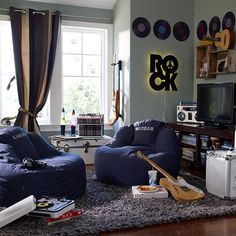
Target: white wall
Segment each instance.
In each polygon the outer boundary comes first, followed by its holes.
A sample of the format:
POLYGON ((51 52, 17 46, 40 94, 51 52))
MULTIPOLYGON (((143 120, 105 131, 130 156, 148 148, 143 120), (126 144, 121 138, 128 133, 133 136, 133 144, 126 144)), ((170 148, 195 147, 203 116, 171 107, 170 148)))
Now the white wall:
POLYGON ((116 54, 117 61, 121 60, 123 64, 121 74, 121 100, 123 109, 121 109, 122 119, 118 119, 121 126, 123 123, 128 124, 130 123, 130 66, 130 0, 117 0, 114 10, 114 51, 116 54))

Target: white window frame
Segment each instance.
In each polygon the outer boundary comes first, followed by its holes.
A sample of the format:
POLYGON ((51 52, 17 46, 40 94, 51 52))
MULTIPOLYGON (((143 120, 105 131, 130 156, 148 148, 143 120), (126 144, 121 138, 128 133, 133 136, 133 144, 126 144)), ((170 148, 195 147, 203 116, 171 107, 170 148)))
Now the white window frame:
MULTIPOLYGON (((104 108, 104 112, 108 119, 111 106, 112 94, 112 71, 110 65, 112 61, 113 41, 113 25, 111 24, 94 23, 86 22, 73 21, 63 20, 62 22, 62 26, 70 26, 90 28, 100 28, 107 29, 107 41, 108 39, 107 45, 108 45, 106 53, 107 57, 105 60, 104 65, 106 69, 104 70, 105 72, 103 84, 105 92, 103 95, 102 100, 104 102, 103 106, 104 108)), ((51 125, 40 125, 41 131, 48 131, 46 130, 54 131, 58 130, 58 124, 59 126, 62 104, 62 96, 59 95, 62 93, 62 52, 61 41, 59 41, 59 45, 55 61, 53 76, 51 85, 50 96, 51 120, 51 125), (60 93, 57 91, 61 91, 60 93)), ((105 124, 105 128, 108 128, 108 124, 107 126, 108 120, 105 120, 105 124)))

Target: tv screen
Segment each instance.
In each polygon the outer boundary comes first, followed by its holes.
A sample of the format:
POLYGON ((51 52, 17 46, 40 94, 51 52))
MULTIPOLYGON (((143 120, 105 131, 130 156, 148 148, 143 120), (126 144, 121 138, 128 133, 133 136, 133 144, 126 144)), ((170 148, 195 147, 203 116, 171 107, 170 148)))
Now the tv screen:
POLYGON ((235 83, 208 83, 206 84, 197 84, 197 120, 206 122, 210 123, 221 124, 234 124, 235 118, 235 83))

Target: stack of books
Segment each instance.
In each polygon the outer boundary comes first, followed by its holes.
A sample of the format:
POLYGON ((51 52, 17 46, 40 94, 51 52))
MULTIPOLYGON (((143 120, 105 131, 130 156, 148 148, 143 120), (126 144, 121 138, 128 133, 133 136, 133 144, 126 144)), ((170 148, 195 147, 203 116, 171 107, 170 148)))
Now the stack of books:
POLYGON ((191 148, 184 148, 183 146, 182 151, 182 158, 190 161, 194 161, 195 159, 195 149, 191 148))
POLYGON ((78 130, 79 136, 103 136, 104 134, 104 115, 102 114, 80 114, 78 118, 78 130))
POLYGON ((74 218, 80 216, 82 213, 81 209, 76 208, 74 209, 73 209, 56 218, 46 218, 46 221, 48 225, 50 225, 60 222, 68 220, 72 218, 74 218))
POLYGON ((182 143, 184 144, 193 145, 191 146, 196 146, 196 135, 194 134, 190 134, 186 135, 183 135, 182 138, 182 143))

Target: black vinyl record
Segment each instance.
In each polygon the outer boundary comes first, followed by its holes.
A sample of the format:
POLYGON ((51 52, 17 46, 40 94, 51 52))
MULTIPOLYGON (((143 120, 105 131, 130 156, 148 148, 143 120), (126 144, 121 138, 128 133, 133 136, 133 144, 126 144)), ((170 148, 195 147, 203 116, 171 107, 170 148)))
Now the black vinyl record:
POLYGON ((190 32, 189 28, 187 24, 183 22, 178 22, 174 25, 173 29, 173 33, 175 38, 180 41, 184 41, 188 39, 190 32))
POLYGON ((153 31, 156 37, 162 40, 167 39, 169 36, 171 32, 171 28, 169 23, 167 21, 163 20, 159 20, 155 22, 153 29, 153 31))
POLYGON ((207 24, 205 20, 201 20, 198 25, 197 28, 197 36, 199 40, 202 40, 207 34, 207 24))
POLYGON ((209 26, 209 30, 211 37, 215 37, 215 34, 220 31, 221 23, 219 17, 215 16, 211 19, 209 26))
POLYGON ((151 28, 149 21, 145 18, 141 17, 139 17, 135 19, 132 24, 132 28, 134 33, 137 37, 143 38, 149 35, 151 28))
POLYGON ((223 18, 222 23, 222 29, 225 30, 223 29, 228 29, 233 31, 235 26, 235 16, 233 12, 230 11, 226 13, 223 18))

